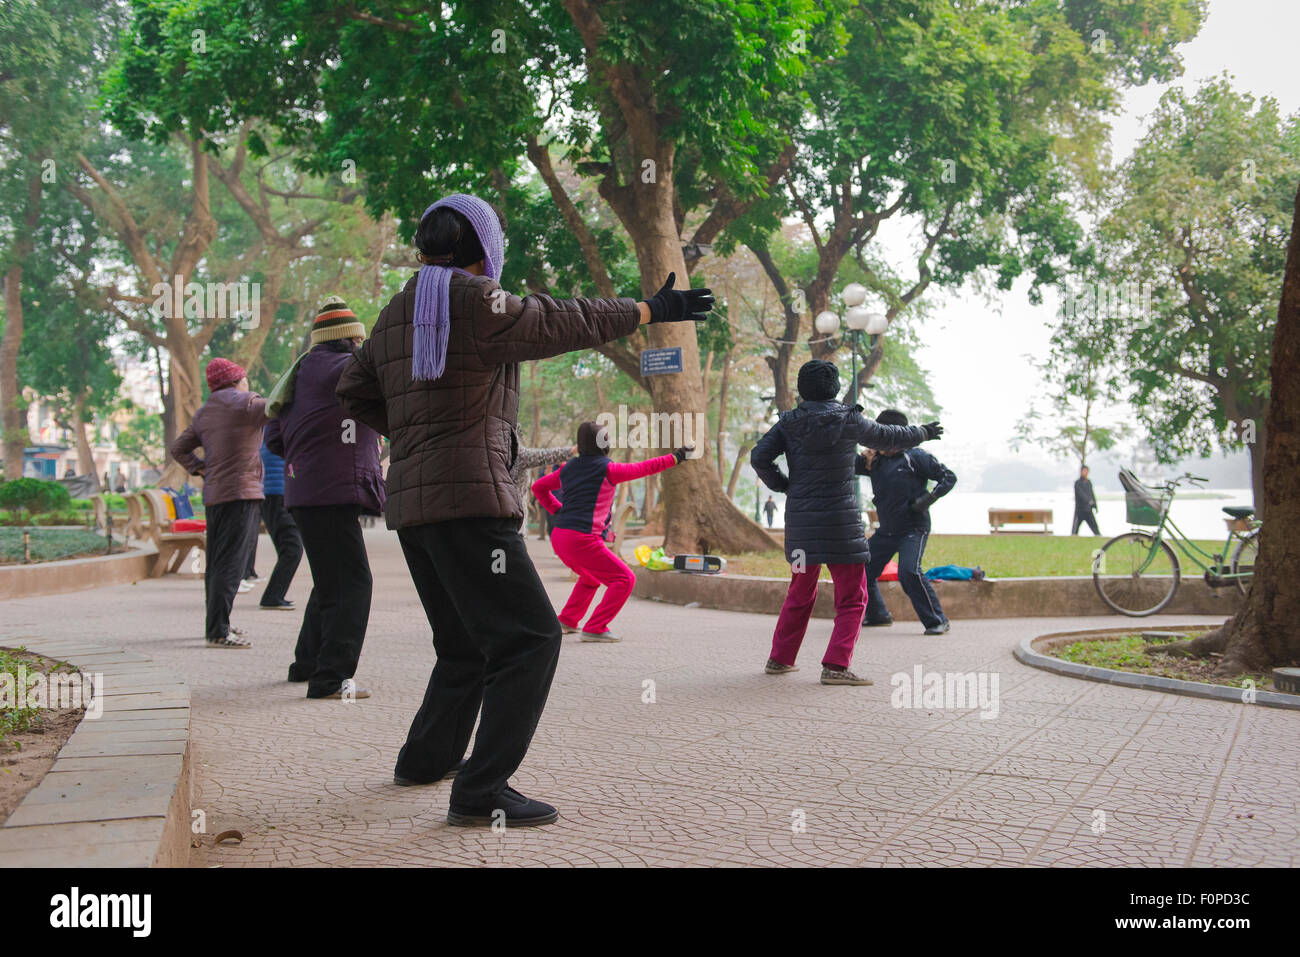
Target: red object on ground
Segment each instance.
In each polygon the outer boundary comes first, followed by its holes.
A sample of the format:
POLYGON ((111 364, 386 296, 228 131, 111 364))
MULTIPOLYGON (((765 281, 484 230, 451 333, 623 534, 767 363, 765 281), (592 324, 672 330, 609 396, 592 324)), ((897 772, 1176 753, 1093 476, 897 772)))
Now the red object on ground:
POLYGON ((202 519, 179 519, 172 522, 172 530, 175 532, 202 532, 206 531, 206 521, 202 519))
POLYGON ((896 560, 892 560, 887 563, 877 581, 898 581, 898 565, 896 560))

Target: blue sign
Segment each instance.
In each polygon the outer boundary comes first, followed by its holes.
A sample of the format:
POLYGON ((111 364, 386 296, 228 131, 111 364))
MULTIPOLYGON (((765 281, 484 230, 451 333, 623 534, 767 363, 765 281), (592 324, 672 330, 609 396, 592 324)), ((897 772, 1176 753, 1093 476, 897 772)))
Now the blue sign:
POLYGON ((640 370, 642 376, 676 373, 681 373, 683 369, 682 351, 681 347, 669 347, 643 350, 640 354, 640 370))

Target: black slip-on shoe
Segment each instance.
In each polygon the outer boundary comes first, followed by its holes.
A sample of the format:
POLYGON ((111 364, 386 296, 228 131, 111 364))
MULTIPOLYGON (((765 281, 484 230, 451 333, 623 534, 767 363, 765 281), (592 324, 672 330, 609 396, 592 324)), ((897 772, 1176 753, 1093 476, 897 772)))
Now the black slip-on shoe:
POLYGON ((950 623, 946 620, 938 625, 925 629, 924 634, 933 636, 942 635, 948 633, 950 629, 950 623))
POLYGON ((890 626, 895 622, 891 617, 874 620, 868 619, 863 622, 866 627, 877 627, 890 626))
POLYGON ((259 603, 259 609, 264 610, 272 610, 293 611, 295 608, 293 601, 281 600, 276 603, 259 603))
POLYGON ((442 777, 429 780, 422 780, 404 777, 395 773, 393 780, 395 785, 404 787, 415 786, 423 786, 438 783, 455 777, 459 771, 463 769, 467 763, 467 759, 463 759, 442 777))
POLYGON ((498 798, 494 807, 476 808, 450 807, 447 816, 447 825, 464 827, 479 826, 490 826, 500 823, 507 827, 523 827, 549 825, 558 819, 558 811, 553 806, 537 800, 528 798, 508 786, 498 798))

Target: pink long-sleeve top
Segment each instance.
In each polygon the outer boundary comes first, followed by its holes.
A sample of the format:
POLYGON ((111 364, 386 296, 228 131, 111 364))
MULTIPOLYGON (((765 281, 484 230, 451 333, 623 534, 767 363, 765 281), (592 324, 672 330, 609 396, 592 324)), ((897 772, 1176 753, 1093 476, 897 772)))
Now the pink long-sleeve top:
POLYGON ((617 463, 602 455, 582 455, 569 460, 561 469, 544 475, 531 485, 532 492, 547 511, 556 516, 555 527, 603 537, 609 528, 616 485, 664 471, 677 463, 675 455, 669 454, 634 463, 617 463), (554 493, 559 490, 562 503, 554 493))

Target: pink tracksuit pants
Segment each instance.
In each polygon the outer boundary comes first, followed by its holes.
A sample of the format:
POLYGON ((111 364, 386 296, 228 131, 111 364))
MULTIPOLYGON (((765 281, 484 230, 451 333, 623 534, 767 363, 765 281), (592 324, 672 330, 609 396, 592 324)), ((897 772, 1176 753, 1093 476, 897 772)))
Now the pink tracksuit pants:
POLYGON ((605 545, 599 536, 556 527, 550 535, 555 554, 580 577, 558 618, 564 626, 576 628, 586 613, 599 587, 606 586, 605 595, 582 630, 592 634, 604 632, 627 601, 635 584, 635 576, 631 569, 605 545))

